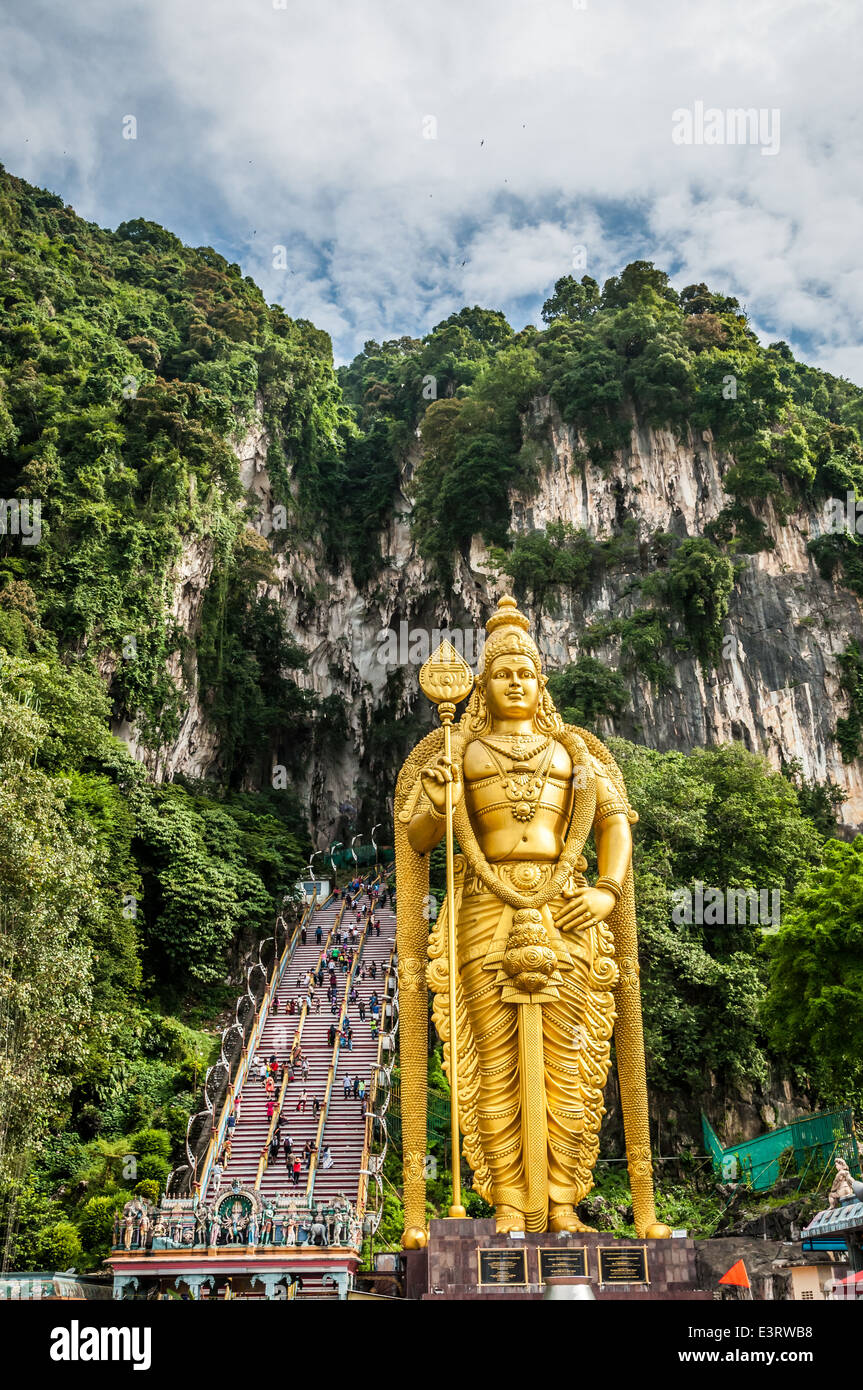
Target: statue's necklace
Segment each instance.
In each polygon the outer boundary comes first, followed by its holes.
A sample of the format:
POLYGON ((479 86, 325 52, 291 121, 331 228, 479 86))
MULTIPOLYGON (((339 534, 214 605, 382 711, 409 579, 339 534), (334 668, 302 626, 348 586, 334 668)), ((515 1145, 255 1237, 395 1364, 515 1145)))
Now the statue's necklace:
POLYGON ((486 735, 481 740, 488 748, 497 752, 516 763, 525 763, 545 751, 551 741, 550 736, 541 734, 518 734, 486 735))
MULTIPOLYGON (((496 746, 496 741, 484 736, 481 740, 486 747, 501 777, 504 793, 510 804, 510 812, 516 820, 525 823, 533 819, 546 781, 554 750, 553 741, 549 738, 543 739, 540 747, 532 753, 520 750, 517 758, 511 743, 506 753, 502 754, 496 746), (534 769, 519 765, 534 758, 539 753, 545 753, 538 766, 534 769), (509 769, 501 764, 501 755, 514 763, 509 769)), ((521 738, 529 745, 536 742, 536 737, 515 735, 515 739, 521 738)))

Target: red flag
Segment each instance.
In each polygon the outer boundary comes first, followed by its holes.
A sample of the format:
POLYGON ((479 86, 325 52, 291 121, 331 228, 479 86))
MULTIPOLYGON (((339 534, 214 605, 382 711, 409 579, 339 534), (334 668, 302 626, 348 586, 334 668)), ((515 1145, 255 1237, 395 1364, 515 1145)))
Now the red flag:
POLYGON ((750 1288, 750 1284, 744 1263, 740 1258, 719 1280, 719 1284, 729 1285, 750 1288))

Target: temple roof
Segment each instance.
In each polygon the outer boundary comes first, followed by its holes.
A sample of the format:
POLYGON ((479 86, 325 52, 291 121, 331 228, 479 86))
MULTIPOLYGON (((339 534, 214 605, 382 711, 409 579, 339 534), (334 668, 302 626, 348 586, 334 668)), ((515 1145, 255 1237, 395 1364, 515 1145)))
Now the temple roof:
POLYGON ((825 1209, 818 1213, 804 1229, 810 1235, 825 1235, 841 1231, 863 1230, 863 1201, 854 1201, 843 1202, 838 1207, 825 1209))

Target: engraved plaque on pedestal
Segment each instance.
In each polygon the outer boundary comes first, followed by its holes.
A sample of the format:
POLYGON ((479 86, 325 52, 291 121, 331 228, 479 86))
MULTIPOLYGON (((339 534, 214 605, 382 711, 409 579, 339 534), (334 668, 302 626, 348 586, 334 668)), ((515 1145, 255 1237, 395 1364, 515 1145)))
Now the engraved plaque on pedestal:
POLYGON ((495 1249, 478 1249, 478 1284, 483 1285, 504 1285, 523 1286, 528 1284, 527 1269, 527 1253, 525 1249, 495 1249))
POLYGON ((600 1284, 620 1284, 649 1283, 647 1252, 646 1246, 620 1246, 601 1246, 597 1247, 598 1263, 598 1276, 600 1284))
POLYGON ((586 1247, 539 1247, 538 1252, 540 1282, 544 1283, 549 1277, 584 1277, 588 1275, 586 1247))

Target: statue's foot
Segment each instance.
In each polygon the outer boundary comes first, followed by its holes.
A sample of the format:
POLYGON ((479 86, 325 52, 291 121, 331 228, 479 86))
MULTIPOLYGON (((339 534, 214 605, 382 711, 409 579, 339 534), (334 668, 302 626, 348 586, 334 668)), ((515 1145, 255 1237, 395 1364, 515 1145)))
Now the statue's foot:
POLYGON ((581 1222, 577 1216, 573 1207, 568 1206, 551 1206, 549 1217, 549 1231, 554 1232, 593 1233, 595 1229, 581 1222))
POLYGON ((525 1219, 522 1213, 513 1208, 504 1206, 498 1206, 495 1212, 496 1230, 498 1234, 516 1231, 524 1232, 525 1227, 525 1219))

